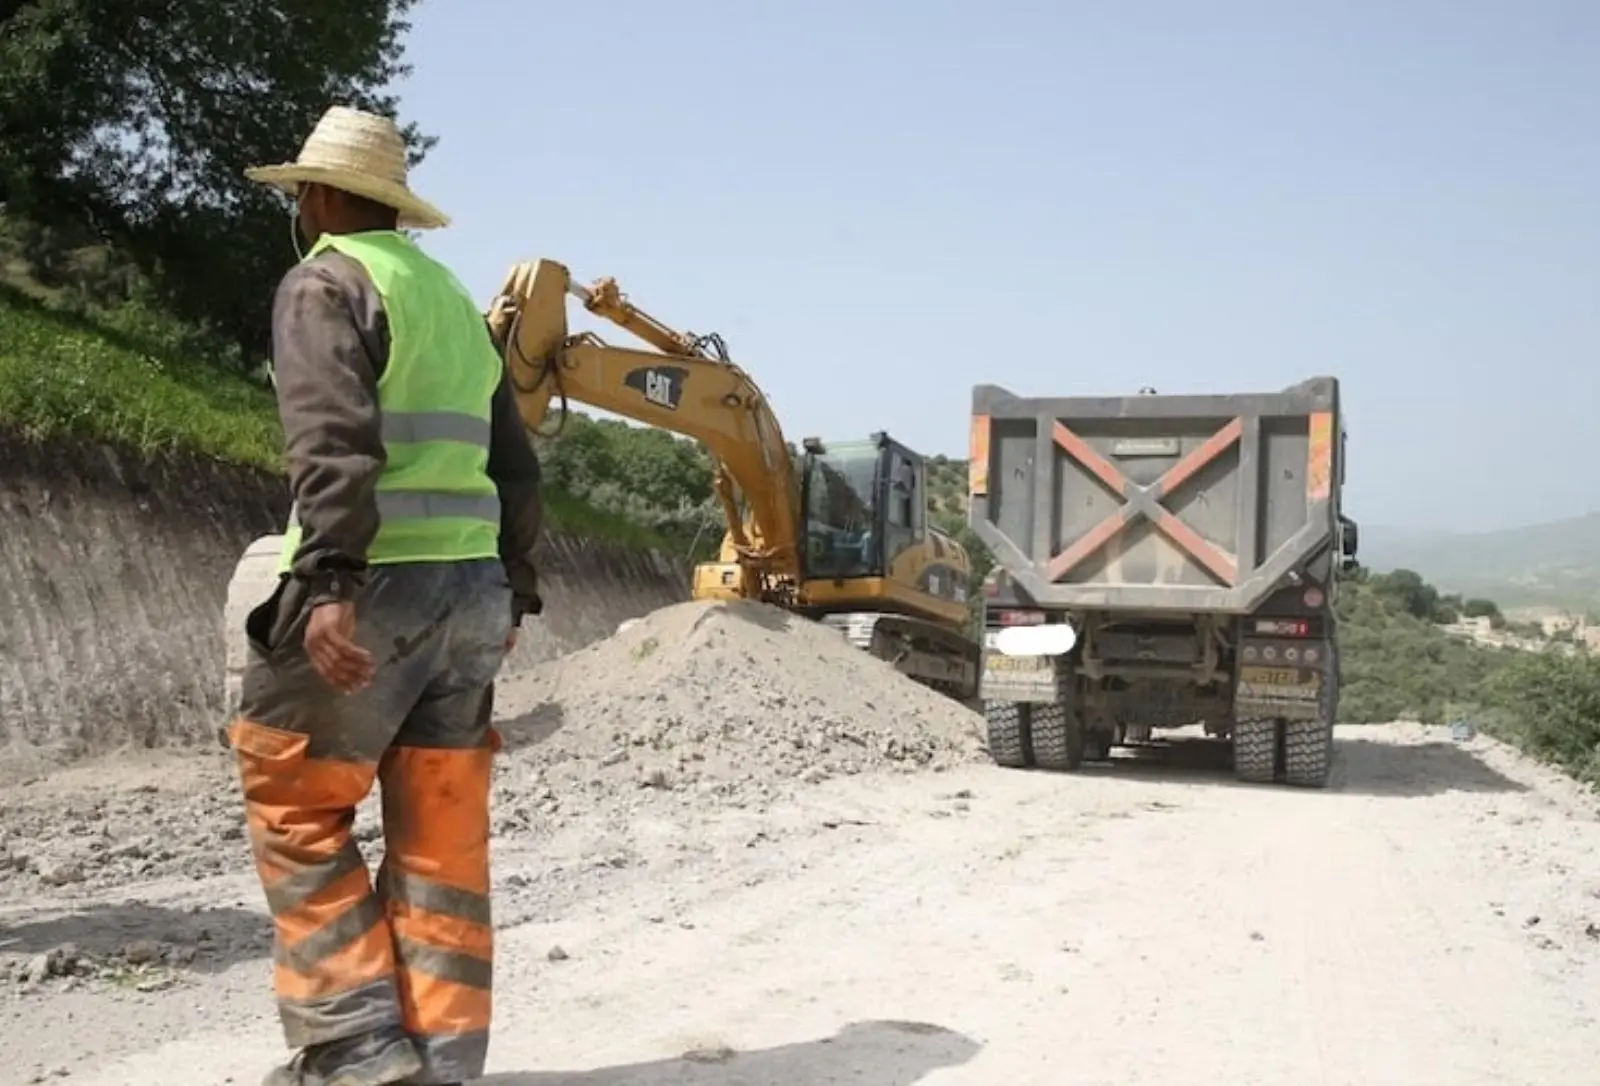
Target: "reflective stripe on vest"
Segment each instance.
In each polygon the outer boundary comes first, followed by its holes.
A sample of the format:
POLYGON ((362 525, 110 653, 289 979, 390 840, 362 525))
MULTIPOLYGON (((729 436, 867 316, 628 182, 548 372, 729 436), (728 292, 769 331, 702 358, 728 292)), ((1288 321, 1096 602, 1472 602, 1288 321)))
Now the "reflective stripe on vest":
MULTIPOLYGON (((390 353, 378 382, 381 433, 387 461, 374 492, 380 526, 365 556, 370 564, 497 557, 501 511, 496 489, 486 470, 492 431, 490 403, 504 367, 471 296, 450 271, 394 231, 375 231, 336 237, 325 234, 306 256, 308 261, 330 247, 361 263, 382 299, 390 336, 390 353)), ((279 569, 288 570, 302 537, 297 509, 291 509, 279 569)))
MULTIPOLYGON (((380 492, 374 495, 379 515, 382 519, 464 518, 499 521, 501 513, 500 503, 496 495, 464 495, 445 492, 380 492)), ((301 527, 298 517, 298 506, 292 505, 286 526, 296 529, 301 527)))

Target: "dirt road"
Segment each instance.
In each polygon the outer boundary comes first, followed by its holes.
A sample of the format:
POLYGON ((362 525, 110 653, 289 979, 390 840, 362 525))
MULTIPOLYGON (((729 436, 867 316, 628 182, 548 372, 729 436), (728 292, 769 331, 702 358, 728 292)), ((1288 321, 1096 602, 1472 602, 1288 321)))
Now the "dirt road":
MULTIPOLYGON (((735 1086, 1030 1084, 1593 1084, 1600 1036, 1600 825, 1577 788, 1480 739, 1464 748, 1421 729, 1398 726, 1342 732, 1335 785, 1325 793, 1234 786, 1203 742, 1177 744, 1159 767, 1125 763, 1068 777, 964 766, 946 772, 832 779, 769 807, 700 812, 641 808, 624 827, 575 823, 537 842, 510 837, 499 845, 501 951, 492 1083, 498 1086, 735 1086)), ((98 1086, 253 1084, 281 1051, 269 1000, 259 891, 237 874, 80 895, 64 918, 36 900, 0 910, 0 952, 92 956, 131 939, 165 941, 160 966, 129 964, 82 979, 18 980, 0 997, 1 1083, 61 1081, 98 1086)))

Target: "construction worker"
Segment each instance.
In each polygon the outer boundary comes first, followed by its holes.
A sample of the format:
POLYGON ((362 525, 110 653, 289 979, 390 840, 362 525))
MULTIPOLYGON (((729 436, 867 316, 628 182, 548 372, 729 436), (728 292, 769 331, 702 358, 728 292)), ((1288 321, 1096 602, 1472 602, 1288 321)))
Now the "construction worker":
POLYGON ((531 553, 540 528, 539 467, 513 402, 504 363, 478 308, 453 274, 398 231, 445 227, 447 216, 409 190, 402 134, 389 119, 337 106, 322 116, 294 163, 247 170, 247 177, 293 194, 296 251, 310 247, 277 288, 272 319, 273 364, 293 503, 275 592, 246 619, 250 652, 229 737, 237 759, 252 850, 275 926, 274 989, 292 1059, 266 1076, 266 1086, 369 1086, 458 1083, 483 1074, 490 1026, 492 942, 488 846, 491 757, 499 742, 491 726, 491 686, 524 614, 539 610, 531 553), (375 892, 351 831, 354 812, 376 781, 381 783, 385 853, 375 892))

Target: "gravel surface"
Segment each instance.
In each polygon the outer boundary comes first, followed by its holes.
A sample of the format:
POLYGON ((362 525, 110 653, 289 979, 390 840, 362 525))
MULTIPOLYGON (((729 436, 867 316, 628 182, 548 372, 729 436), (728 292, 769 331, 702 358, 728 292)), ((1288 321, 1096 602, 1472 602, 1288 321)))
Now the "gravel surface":
MULTIPOLYGON (((1000 770, 982 760, 975 714, 904 679, 824 629, 761 607, 688 604, 657 611, 589 649, 505 682, 497 714, 508 744, 496 778, 497 1023, 490 1086, 802 1086, 834 1080, 896 1086, 1238 1083, 1591 1086, 1600 1031, 1600 829, 1594 795, 1484 738, 1456 745, 1442 731, 1405 725, 1339 730, 1334 776, 1326 792, 1235 785, 1223 746, 1194 737, 1069 776, 1000 770)), ((268 929, 243 838, 229 763, 216 755, 124 757, 45 776, 0 792, 0 1085, 63 1081, 98 1086, 202 1086, 254 1082, 282 1053, 269 994, 268 929)), ((357 824, 370 857, 381 848, 370 806, 357 824)))

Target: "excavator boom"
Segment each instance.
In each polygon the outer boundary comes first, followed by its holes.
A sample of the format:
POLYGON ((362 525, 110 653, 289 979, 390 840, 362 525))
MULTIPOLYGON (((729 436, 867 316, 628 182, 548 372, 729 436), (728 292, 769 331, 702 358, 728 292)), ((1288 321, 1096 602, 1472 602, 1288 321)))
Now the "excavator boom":
POLYGON ((613 278, 582 285, 557 261, 515 264, 486 314, 493 334, 507 360, 521 418, 530 430, 541 433, 553 399, 573 400, 699 440, 714 461, 713 483, 728 524, 719 561, 695 569, 695 598, 755 598, 822 621, 857 645, 920 681, 965 699, 976 691, 978 646, 965 632, 970 562, 960 544, 926 524, 925 469, 922 457, 880 433, 865 442, 808 442, 801 471, 764 395, 746 372, 732 362, 720 337, 679 332, 631 303, 613 278), (615 346, 588 332, 570 332, 567 298, 642 340, 649 350, 615 346))
POLYGON ((800 508, 794 465, 781 430, 762 392, 744 371, 728 359, 717 336, 698 337, 677 331, 630 303, 612 278, 601 279, 588 287, 576 281, 566 267, 550 259, 514 265, 488 312, 490 327, 506 354, 524 424, 540 432, 553 398, 571 399, 697 439, 715 461, 714 483, 726 516, 733 559, 741 565, 746 582, 741 594, 783 600, 791 597, 799 578, 800 508), (591 333, 570 334, 565 311, 568 296, 656 349, 648 351, 612 346, 591 333))

